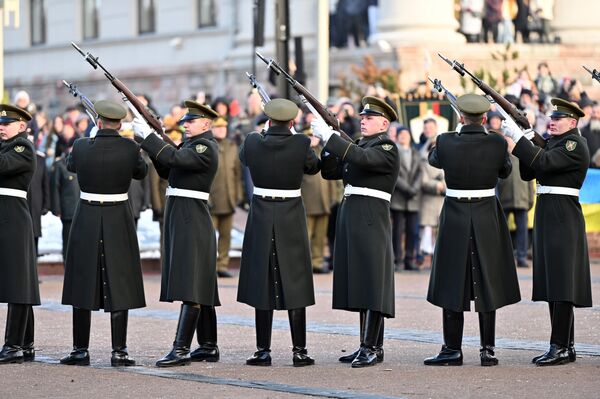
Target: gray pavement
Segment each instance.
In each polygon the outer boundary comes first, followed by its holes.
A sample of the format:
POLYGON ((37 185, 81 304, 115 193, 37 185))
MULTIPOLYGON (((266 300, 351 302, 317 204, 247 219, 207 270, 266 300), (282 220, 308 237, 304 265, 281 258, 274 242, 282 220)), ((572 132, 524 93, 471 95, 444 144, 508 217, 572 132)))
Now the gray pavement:
MULTIPOLYGON (((84 397, 165 398, 229 397, 286 398, 311 396, 337 398, 363 397, 430 398, 598 398, 600 389, 600 262, 592 265, 594 307, 575 310, 577 362, 559 367, 539 368, 530 364, 531 358, 547 348, 550 326, 546 303, 531 302, 531 269, 518 269, 523 301, 499 310, 497 316, 497 354, 501 365, 485 369, 479 366, 478 356, 479 338, 476 312, 465 313, 464 365, 460 367, 427 367, 422 364, 424 358, 436 354, 441 344, 441 311, 425 301, 429 271, 396 273, 396 319, 386 320, 385 362, 367 369, 352 369, 336 360, 341 355, 358 347, 358 314, 331 310, 332 275, 315 275, 316 305, 307 309, 308 351, 316 360, 316 366, 301 368, 292 367, 289 329, 285 312, 275 312, 272 349, 273 367, 267 368, 245 366, 244 361, 255 349, 253 308, 236 303, 237 279, 219 279, 222 306, 218 308, 220 363, 195 363, 190 366, 168 369, 155 368, 153 363, 170 349, 176 327, 179 304, 159 303, 160 275, 145 274, 147 308, 131 311, 128 345, 132 356, 138 361, 139 367, 120 369, 110 368, 110 334, 109 315, 99 312, 93 313, 90 352, 93 364, 89 367, 64 366, 57 364, 59 358, 69 352, 71 344, 71 308, 61 305, 62 276, 42 276, 41 292, 44 303, 35 309, 37 359, 34 363, 0 366, 0 398, 84 397)), ((0 322, 4 323, 7 307, 0 304, 0 322)))

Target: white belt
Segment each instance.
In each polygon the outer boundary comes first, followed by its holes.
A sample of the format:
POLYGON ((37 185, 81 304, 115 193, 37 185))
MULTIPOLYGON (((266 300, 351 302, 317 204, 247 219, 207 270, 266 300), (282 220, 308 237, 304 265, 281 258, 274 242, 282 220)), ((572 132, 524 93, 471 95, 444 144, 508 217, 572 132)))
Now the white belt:
POLYGON ((0 188, 0 195, 16 197, 27 199, 27 191, 15 189, 7 188, 0 188))
POLYGON ((349 184, 345 186, 344 192, 344 196, 354 195, 358 195, 367 196, 378 198, 385 200, 389 202, 391 199, 391 194, 380 190, 372 189, 364 187, 356 187, 349 184))
POLYGON ((452 189, 448 188, 446 190, 446 196, 456 198, 475 198, 492 197, 496 195, 495 188, 488 189, 468 190, 452 189))
POLYGON ((128 193, 116 194, 103 194, 89 193, 81 191, 80 194, 80 198, 83 200, 102 202, 120 202, 128 200, 128 193))
POLYGON ((537 184, 537 194, 550 194, 567 195, 574 196, 578 197, 580 190, 575 188, 555 186, 544 186, 537 184))
POLYGON ((280 189, 267 189, 254 186, 253 190, 253 194, 256 195, 266 197, 294 198, 301 196, 301 189, 288 190, 280 189))
POLYGON ((168 186, 166 190, 166 196, 175 196, 191 198, 203 200, 208 200, 209 196, 209 193, 200 191, 184 189, 179 188, 175 188, 168 186))

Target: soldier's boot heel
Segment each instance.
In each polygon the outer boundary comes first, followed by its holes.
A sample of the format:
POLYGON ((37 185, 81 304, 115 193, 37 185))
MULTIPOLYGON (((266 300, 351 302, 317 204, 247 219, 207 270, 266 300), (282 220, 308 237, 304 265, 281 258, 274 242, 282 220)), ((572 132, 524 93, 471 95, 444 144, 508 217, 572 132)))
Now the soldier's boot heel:
POLYGON ((172 350, 165 356, 156 362, 156 367, 169 367, 182 366, 191 364, 190 351, 190 347, 194 332, 196 328, 199 315, 199 306, 194 304, 189 304, 183 303, 181 309, 177 329, 176 336, 174 341, 172 350))

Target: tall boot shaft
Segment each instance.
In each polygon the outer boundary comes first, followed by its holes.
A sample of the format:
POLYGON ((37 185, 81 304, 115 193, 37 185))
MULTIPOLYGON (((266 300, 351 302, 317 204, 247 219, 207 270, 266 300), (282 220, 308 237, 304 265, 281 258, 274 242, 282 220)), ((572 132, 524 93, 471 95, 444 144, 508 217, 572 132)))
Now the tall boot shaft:
POLYGON ((366 314, 367 311, 365 310, 360 310, 359 314, 360 322, 360 334, 359 338, 362 342, 362 340, 364 336, 364 330, 366 314))
POLYGON ((480 333, 480 342, 482 348, 489 347, 493 349, 495 346, 495 324, 496 314, 495 310, 490 312, 480 312, 478 313, 480 333))
POLYGON ((91 311, 89 310, 77 308, 73 307, 73 344, 74 348, 81 349, 88 349, 89 345, 90 334, 91 320, 91 311))
POLYGON ((34 344, 34 330, 35 326, 33 309, 31 305, 28 305, 28 309, 27 322, 24 339, 24 347, 29 348, 33 348, 34 344))
POLYGON ((256 340, 256 346, 259 351, 264 350, 270 350, 271 342, 272 323, 273 317, 273 310, 265 310, 255 309, 256 340))
POLYGON ((568 348, 570 341, 570 334, 573 322, 573 304, 568 302, 555 302, 552 321, 551 343, 563 348, 568 348))
POLYGON ((376 347, 380 350, 383 346, 384 334, 385 318, 382 318, 381 324, 377 341, 376 347))
POLYGON ((288 310, 288 315, 293 346, 295 351, 296 348, 303 349, 306 347, 306 313, 305 308, 294 309, 288 310))
POLYGON ((376 348, 383 320, 383 317, 381 313, 376 311, 371 310, 367 310, 365 318, 365 322, 364 333, 362 341, 363 346, 366 346, 370 348, 376 348))
POLYGON ((217 345, 217 320, 215 308, 214 306, 205 305, 201 305, 200 309, 200 313, 198 319, 196 333, 197 331, 197 340, 199 345, 202 346, 207 344, 210 345, 217 345))
POLYGON ((464 316, 463 312, 457 312, 443 308, 443 329, 445 346, 453 350, 461 350, 464 322, 464 316))
POLYGON ((193 338, 193 335, 197 327, 200 310, 199 305, 184 303, 181 307, 175 339, 173 345, 176 348, 185 348, 189 351, 190 346, 193 338))
POLYGON ((25 331, 26 331, 28 314, 30 306, 21 304, 8 304, 8 309, 6 322, 5 339, 5 345, 20 348, 24 345, 25 331))
POLYGON ((128 310, 122 310, 120 311, 115 311, 111 312, 111 331, 112 347, 113 351, 124 350, 126 347, 127 330, 128 320, 128 310))

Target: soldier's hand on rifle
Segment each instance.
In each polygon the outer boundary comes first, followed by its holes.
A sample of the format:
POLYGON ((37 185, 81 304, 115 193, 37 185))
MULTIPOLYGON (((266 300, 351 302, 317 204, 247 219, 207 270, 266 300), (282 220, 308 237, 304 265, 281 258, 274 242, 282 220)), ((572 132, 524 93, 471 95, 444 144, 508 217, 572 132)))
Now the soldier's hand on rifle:
POLYGON ((318 118, 314 118, 311 122, 311 127, 313 134, 321 139, 325 144, 329 139, 333 134, 341 135, 340 133, 335 131, 328 126, 322 119, 318 118))
POLYGON ((520 138, 524 136, 524 133, 519 126, 514 123, 510 123, 510 121, 504 120, 501 125, 504 135, 512 139, 515 143, 519 141, 520 138))
POLYGON ((156 134, 156 133, 145 121, 141 120, 138 118, 134 118, 131 124, 135 135, 139 136, 145 139, 146 138, 151 134, 156 134))

